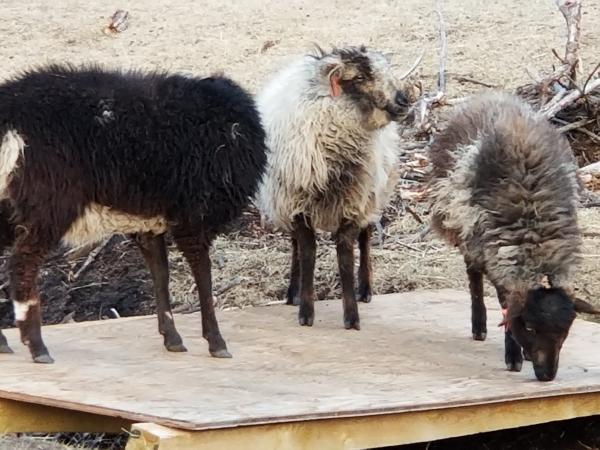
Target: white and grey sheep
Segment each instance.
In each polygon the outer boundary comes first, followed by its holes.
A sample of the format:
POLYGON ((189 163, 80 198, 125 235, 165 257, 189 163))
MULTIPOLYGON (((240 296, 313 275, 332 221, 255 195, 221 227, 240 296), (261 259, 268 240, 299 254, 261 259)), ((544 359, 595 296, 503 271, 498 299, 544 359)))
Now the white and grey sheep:
POLYGON ((319 49, 315 54, 305 55, 287 66, 272 79, 257 96, 257 103, 267 136, 268 156, 267 171, 259 189, 258 204, 264 216, 274 225, 292 233, 292 258, 290 282, 287 297, 288 303, 300 303, 299 320, 301 325, 312 326, 314 318, 314 296, 313 281, 317 230, 335 233, 339 268, 343 293, 345 328, 360 329, 359 318, 354 287, 354 244, 358 238, 361 255, 360 259, 358 296, 361 301, 368 302, 371 298, 371 269, 369 252, 371 224, 379 219, 383 209, 388 203, 397 180, 396 169, 399 150, 399 136, 396 122, 408 108, 406 97, 398 88, 387 59, 381 54, 362 47, 349 47, 325 52, 319 49))

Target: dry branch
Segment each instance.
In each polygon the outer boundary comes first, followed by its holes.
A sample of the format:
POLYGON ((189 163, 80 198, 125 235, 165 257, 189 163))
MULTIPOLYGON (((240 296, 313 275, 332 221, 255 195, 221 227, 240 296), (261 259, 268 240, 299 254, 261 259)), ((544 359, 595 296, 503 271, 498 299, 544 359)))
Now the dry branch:
MULTIPOLYGON (((518 88, 517 92, 544 116, 560 126, 559 130, 567 136, 580 166, 600 159, 600 104, 600 64, 596 65, 592 71, 588 73, 583 84, 577 82, 577 76, 581 69, 579 53, 581 33, 582 0, 556 0, 557 7, 565 20, 567 35, 564 56, 559 56, 555 50, 552 51, 559 61, 559 65, 547 76, 543 77, 533 68, 527 67, 527 72, 534 82, 518 88)), ((582 174, 587 180, 585 184, 589 186, 591 182, 589 174, 582 174)), ((595 176, 593 186, 600 186, 595 176)))
POLYGON ((552 101, 540 108, 540 112, 548 118, 552 118, 559 112, 572 104, 580 98, 585 96, 595 90, 600 88, 600 77, 591 82, 586 85, 585 90, 574 89, 565 95, 563 95, 556 101, 552 101))
POLYGON ((430 113, 433 108, 445 104, 446 94, 446 69, 445 67, 447 55, 447 47, 446 26, 443 11, 443 0, 437 0, 436 5, 436 11, 438 18, 439 40, 439 70, 437 88, 437 93, 431 96, 427 94, 422 95, 414 107, 415 113, 415 118, 414 125, 417 131, 421 134, 429 134, 432 128, 432 124, 429 119, 430 113))
POLYGON ((401 77, 400 75, 400 80, 403 80, 407 78, 416 70, 423 58, 425 53, 426 52, 422 51, 413 64, 401 77))
POLYGON ((77 279, 95 259, 101 252, 108 243, 111 238, 107 238, 99 245, 91 251, 85 261, 81 266, 75 273, 72 278, 72 281, 78 280, 77 279))

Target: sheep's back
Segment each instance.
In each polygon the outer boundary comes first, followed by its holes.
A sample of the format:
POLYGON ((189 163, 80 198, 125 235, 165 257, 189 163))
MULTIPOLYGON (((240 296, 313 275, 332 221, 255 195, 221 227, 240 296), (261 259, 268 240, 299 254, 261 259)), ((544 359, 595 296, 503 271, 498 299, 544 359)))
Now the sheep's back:
POLYGON ((25 74, 0 86, 0 124, 3 129, 15 128, 26 139, 22 183, 45 184, 44 190, 66 194, 67 188, 77 192, 82 202, 94 202, 130 213, 148 216, 161 215, 170 220, 202 220, 208 225, 220 226, 238 214, 256 189, 266 161, 264 134, 253 100, 241 87, 225 77, 191 78, 155 73, 105 71, 95 67, 80 69, 63 66, 50 66, 25 74))
POLYGON ((471 261, 486 268, 491 278, 502 283, 513 283, 517 280, 533 280, 548 274, 557 281, 566 278, 569 268, 576 262, 580 241, 576 215, 578 192, 574 160, 567 141, 544 119, 514 97, 503 94, 487 94, 456 111, 446 130, 432 147, 434 170, 432 189, 434 224, 438 230, 450 236, 471 261))

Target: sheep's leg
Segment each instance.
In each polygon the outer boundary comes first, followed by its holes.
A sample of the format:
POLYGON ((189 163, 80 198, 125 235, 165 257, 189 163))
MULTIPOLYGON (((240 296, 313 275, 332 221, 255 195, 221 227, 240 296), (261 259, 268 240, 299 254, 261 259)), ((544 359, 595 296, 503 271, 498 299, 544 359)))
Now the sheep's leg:
POLYGON ((27 231, 17 238, 9 264, 11 295, 15 311, 15 321, 20 331, 22 343, 28 346, 34 362, 39 363, 52 363, 53 361, 43 341, 41 331, 41 307, 40 298, 36 285, 36 279, 40 268, 46 255, 51 247, 49 240, 39 236, 36 230, 28 227, 27 231))
MULTIPOLYGON (((522 368, 523 358, 522 349, 521 347, 512 336, 510 329, 506 328, 505 331, 505 361, 507 370, 519 372, 522 368)), ((496 285, 495 287, 497 292, 498 299, 501 306, 504 309, 508 307, 508 291, 501 286, 496 285)), ((528 360, 530 360, 529 356, 525 355, 528 360)))
POLYGON ((164 239, 164 235, 156 235, 149 233, 138 234, 136 240, 139 247, 152 276, 155 295, 157 302, 157 312, 159 333, 164 337, 164 345, 168 351, 177 352, 183 352, 187 351, 179 334, 176 329, 171 309, 169 290, 168 286, 169 282, 169 275, 168 258, 164 239))
POLYGON ((486 339, 487 331, 487 320, 486 307, 484 302, 483 281, 483 272, 475 268, 467 262, 467 273, 469 281, 469 285, 471 298, 471 309, 472 335, 474 340, 482 341, 486 339))
POLYGON ((300 287, 300 265, 298 251, 298 243, 296 238, 292 237, 291 241, 292 243, 292 257, 291 264, 290 281, 287 293, 287 299, 286 304, 298 306, 300 303, 299 291, 300 287))
POLYGON ((301 216, 297 216, 294 222, 294 236, 297 242, 297 247, 300 270, 300 304, 298 316, 300 326, 312 326, 314 321, 314 302, 315 298, 314 291, 314 273, 316 254, 316 240, 314 231, 306 219, 301 216))
POLYGON ((344 325, 346 329, 360 329, 360 322, 354 287, 354 244, 359 233, 359 229, 355 224, 349 223, 345 223, 337 230, 336 241, 337 256, 342 289, 344 313, 344 325))
POLYGON ((210 354, 214 357, 221 358, 230 358, 231 356, 227 349, 226 344, 221 335, 215 313, 212 292, 211 263, 209 255, 210 239, 204 237, 188 237, 190 236, 187 232, 184 237, 175 235, 175 240, 177 245, 190 265, 198 289, 201 311, 203 337, 208 341, 210 354))
MULTIPOLYGON (((14 230, 8 219, 10 213, 7 209, 9 205, 2 202, 0 205, 0 254, 4 252, 4 250, 14 242, 14 230)), ((13 353, 13 351, 8 344, 8 341, 0 329, 0 353, 13 353)))
POLYGON ((358 237, 360 256, 360 261, 358 275, 359 280, 358 291, 358 300, 368 304, 372 298, 372 268, 370 254, 372 232, 372 228, 369 224, 366 228, 362 229, 358 237))

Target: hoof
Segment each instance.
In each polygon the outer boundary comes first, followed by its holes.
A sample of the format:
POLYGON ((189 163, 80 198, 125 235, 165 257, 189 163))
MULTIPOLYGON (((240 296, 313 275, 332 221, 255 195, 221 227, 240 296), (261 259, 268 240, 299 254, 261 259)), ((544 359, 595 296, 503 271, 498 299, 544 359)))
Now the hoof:
POLYGON ((287 305, 291 305, 298 306, 300 303, 300 299, 299 294, 297 289, 292 289, 292 287, 289 287, 286 294, 286 303, 287 305))
POLYGON ((360 330, 360 320, 358 310, 356 307, 354 307, 344 311, 344 325, 345 329, 353 329, 360 330))
POLYGON ((478 341, 485 341, 487 334, 486 332, 480 332, 478 333, 473 333, 473 340, 478 341))
POLYGON ((52 357, 48 354, 44 354, 33 357, 33 359, 35 363, 46 364, 50 364, 54 363, 54 361, 52 357))
POLYGON ((345 329, 349 330, 350 329, 360 330, 360 324, 359 320, 355 320, 353 321, 349 320, 345 320, 344 323, 345 329))
POLYGON ((187 352, 187 348, 181 343, 177 343, 179 344, 166 344, 165 347, 169 352, 187 352))
POLYGON ((368 287, 360 286, 356 295, 356 297, 358 301, 365 303, 370 303, 372 299, 372 292, 370 287, 368 287))
POLYGON ((0 345, 0 353, 11 354, 9 353, 14 353, 14 352, 8 345, 4 344, 5 345, 0 345))
POLYGON ((517 362, 507 363, 506 366, 508 371, 515 372, 520 372, 522 368, 522 362, 516 361, 517 362))
POLYGON ((211 351, 210 352, 211 356, 217 358, 232 358, 232 355, 226 350, 228 349, 219 349, 221 350, 211 351))
POLYGON ((311 301, 304 304, 300 304, 298 315, 299 325, 304 326, 312 326, 314 321, 314 307, 311 301))
POLYGON ((299 314, 299 318, 298 318, 300 327, 301 326, 307 326, 312 327, 314 322, 314 316, 300 315, 299 314))
POLYGON ((365 303, 370 303, 372 300, 372 294, 370 293, 367 294, 358 296, 358 301, 365 303))

